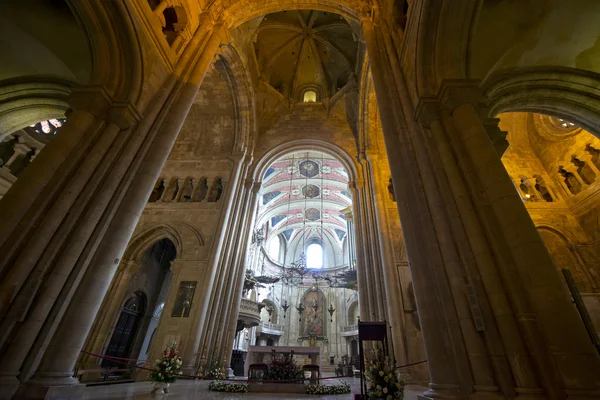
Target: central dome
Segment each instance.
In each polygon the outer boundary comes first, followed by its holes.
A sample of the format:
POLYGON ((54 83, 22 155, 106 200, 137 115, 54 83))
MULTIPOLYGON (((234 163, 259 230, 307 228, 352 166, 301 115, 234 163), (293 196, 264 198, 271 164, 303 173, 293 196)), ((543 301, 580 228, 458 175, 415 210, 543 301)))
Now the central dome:
POLYGON ((305 92, 316 92, 316 101, 330 97, 343 87, 354 74, 357 61, 358 45, 353 27, 341 15, 320 11, 296 10, 298 11, 286 11, 270 14, 263 18, 258 28, 255 46, 255 51, 261 77, 277 90, 285 96, 302 101, 305 92))

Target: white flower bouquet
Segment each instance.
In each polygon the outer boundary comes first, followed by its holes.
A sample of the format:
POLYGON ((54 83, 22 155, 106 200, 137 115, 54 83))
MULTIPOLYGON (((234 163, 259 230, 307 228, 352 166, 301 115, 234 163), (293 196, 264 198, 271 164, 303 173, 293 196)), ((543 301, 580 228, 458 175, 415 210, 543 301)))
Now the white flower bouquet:
POLYGON ((175 342, 174 342, 166 347, 161 358, 156 360, 155 365, 155 371, 152 371, 149 375, 151 381, 155 382, 172 383, 176 381, 178 375, 182 374, 181 370, 182 360, 175 342))
POLYGON ((249 391, 248 384, 240 383, 228 383, 220 381, 213 381, 208 384, 208 389, 212 391, 222 392, 239 393, 244 393, 249 391))
POLYGON ((306 386, 306 393, 309 394, 325 395, 342 394, 346 394, 351 392, 351 386, 346 382, 340 381, 340 384, 336 385, 323 385, 319 384, 311 385, 306 386))
POLYGON ((385 354, 382 347, 376 347, 374 356, 372 360, 365 360, 365 375, 367 382, 367 399, 383 399, 388 400, 403 399, 404 389, 404 382, 396 373, 394 360, 385 354))

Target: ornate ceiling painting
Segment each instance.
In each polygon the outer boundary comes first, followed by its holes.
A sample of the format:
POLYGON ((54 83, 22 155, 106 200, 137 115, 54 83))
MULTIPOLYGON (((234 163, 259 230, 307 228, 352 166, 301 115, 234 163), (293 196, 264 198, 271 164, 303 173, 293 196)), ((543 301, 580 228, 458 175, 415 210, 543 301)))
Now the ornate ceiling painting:
POLYGON ((322 241, 334 242, 341 249, 343 240, 347 232, 346 221, 340 211, 352 205, 348 193, 348 175, 342 164, 331 156, 318 152, 299 152, 275 161, 269 168, 262 185, 262 201, 258 208, 257 227, 270 220, 269 236, 281 234, 291 244, 316 238, 322 241))

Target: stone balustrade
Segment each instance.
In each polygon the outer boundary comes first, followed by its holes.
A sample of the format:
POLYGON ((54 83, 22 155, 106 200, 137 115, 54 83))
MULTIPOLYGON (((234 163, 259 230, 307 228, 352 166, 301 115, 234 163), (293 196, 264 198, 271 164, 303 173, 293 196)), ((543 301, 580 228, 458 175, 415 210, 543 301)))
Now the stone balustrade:
POLYGON ((150 203, 174 203, 178 202, 213 203, 218 202, 222 196, 224 185, 221 177, 215 177, 209 187, 209 182, 207 177, 196 178, 192 177, 183 178, 174 177, 170 178, 160 178, 156 184, 152 192, 148 201, 150 203))
POLYGON ((344 336, 354 336, 358 335, 358 327, 359 326, 356 324, 351 325, 341 326, 341 335, 344 336))
POLYGON ((269 322, 261 321, 260 325, 257 328, 257 335, 264 334, 280 336, 282 336, 283 335, 284 327, 283 325, 271 323, 269 322))

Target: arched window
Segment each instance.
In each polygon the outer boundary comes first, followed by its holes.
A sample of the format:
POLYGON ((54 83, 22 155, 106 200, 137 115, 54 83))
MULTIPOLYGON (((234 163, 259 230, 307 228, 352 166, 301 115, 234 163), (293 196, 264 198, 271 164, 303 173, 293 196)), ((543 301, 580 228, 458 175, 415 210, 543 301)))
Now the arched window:
POLYGON ((317 243, 312 243, 307 247, 306 254, 306 266, 309 268, 323 268, 323 249, 321 245, 317 243))
POLYGON ((276 261, 279 261, 279 257, 281 245, 281 241, 279 236, 274 236, 269 243, 268 253, 269 253, 270 258, 276 261))
POLYGON ((315 91, 309 90, 305 92, 304 95, 303 101, 306 102, 316 102, 317 100, 317 94, 315 91))

